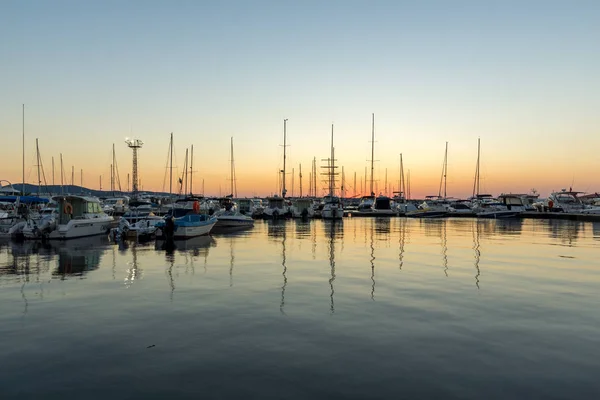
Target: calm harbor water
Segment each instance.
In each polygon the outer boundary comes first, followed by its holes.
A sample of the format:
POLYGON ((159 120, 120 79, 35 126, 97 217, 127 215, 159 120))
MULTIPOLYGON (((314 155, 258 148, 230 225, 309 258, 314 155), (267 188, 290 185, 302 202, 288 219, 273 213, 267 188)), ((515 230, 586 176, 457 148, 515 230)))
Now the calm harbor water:
POLYGON ((270 398, 283 399, 336 398, 587 399, 600 398, 600 224, 542 220, 480 221, 469 219, 426 220, 350 218, 335 224, 325 221, 257 222, 253 230, 220 234, 177 243, 177 248, 165 250, 162 243, 116 245, 102 237, 50 244, 0 242, 0 398, 84 398, 88 399, 163 398, 270 398))

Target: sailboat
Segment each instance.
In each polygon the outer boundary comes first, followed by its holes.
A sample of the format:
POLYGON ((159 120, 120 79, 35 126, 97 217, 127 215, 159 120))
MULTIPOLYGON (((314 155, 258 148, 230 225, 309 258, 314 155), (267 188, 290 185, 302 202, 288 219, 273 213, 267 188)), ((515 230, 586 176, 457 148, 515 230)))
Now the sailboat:
POLYGON ((442 174, 439 191, 437 196, 426 196, 426 200, 421 204, 419 205, 417 210, 411 211, 406 213, 406 217, 421 218, 436 218, 448 216, 450 207, 447 198, 447 160, 448 142, 446 142, 444 161, 442 169, 442 174), (442 194, 442 188, 443 190, 443 197, 442 194))
POLYGON ((254 224, 254 220, 250 217, 239 212, 236 208, 233 199, 235 192, 235 170, 233 148, 233 136, 231 139, 231 165, 230 169, 231 173, 231 195, 221 200, 221 204, 223 208, 215 213, 217 221, 215 228, 219 227, 220 228, 226 227, 230 228, 237 227, 252 227, 254 224))
POLYGON ((344 213, 342 204, 340 198, 335 195, 335 178, 337 174, 336 172, 334 148, 333 135, 333 125, 332 123, 331 136, 331 153, 326 167, 327 171, 329 186, 329 190, 328 195, 323 198, 323 202, 324 204, 321 213, 322 218, 334 220, 342 219, 344 213))
MULTIPOLYGON (((156 232, 156 237, 171 237, 174 239, 185 239, 209 234, 217 221, 217 217, 200 214, 200 199, 196 199, 192 197, 181 199, 178 203, 184 206, 177 207, 173 204, 168 216, 163 220, 159 221, 154 225, 158 228, 156 232), (191 204, 191 208, 187 207, 191 204), (177 215, 185 214, 177 217, 177 215)), ((173 135, 171 132, 170 147, 170 175, 169 194, 171 199, 172 193, 172 167, 173 135)))
POLYGON ((374 190, 374 112, 372 115, 371 161, 370 186, 370 196, 363 196, 358 206, 358 210, 352 215, 359 216, 392 216, 399 215, 397 211, 392 208, 392 200, 387 196, 381 194, 376 197, 374 190))
POLYGON ((287 192, 286 185, 286 150, 287 146, 286 142, 287 138, 286 133, 286 129, 287 119, 284 119, 284 143, 283 147, 284 151, 283 158, 283 169, 278 172, 282 174, 282 188, 281 197, 277 196, 277 195, 267 198, 268 203, 263 212, 263 218, 268 219, 276 219, 289 217, 291 216, 291 212, 285 198, 287 192))

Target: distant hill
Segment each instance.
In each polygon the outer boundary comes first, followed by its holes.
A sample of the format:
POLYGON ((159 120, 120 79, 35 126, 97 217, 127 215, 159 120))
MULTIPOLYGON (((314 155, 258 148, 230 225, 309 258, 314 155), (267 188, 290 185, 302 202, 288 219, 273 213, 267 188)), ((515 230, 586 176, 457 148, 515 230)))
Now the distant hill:
MULTIPOLYGON (((67 194, 93 196, 103 198, 117 196, 123 196, 130 195, 129 193, 116 191, 102 191, 83 187, 76 185, 64 185, 61 192, 61 185, 49 185, 47 186, 41 186, 41 196, 54 195, 58 195, 62 193, 67 194)), ((24 184, 25 194, 38 194, 38 185, 24 184)), ((159 196, 168 196, 169 193, 145 191, 143 193, 159 196)), ((12 187, 21 192, 23 185, 21 184, 13 184, 12 187)))

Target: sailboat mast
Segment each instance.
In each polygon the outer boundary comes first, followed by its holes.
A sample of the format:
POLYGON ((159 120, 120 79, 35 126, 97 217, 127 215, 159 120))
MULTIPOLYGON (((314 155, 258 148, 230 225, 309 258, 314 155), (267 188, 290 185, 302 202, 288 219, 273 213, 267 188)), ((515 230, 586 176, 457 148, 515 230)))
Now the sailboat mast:
POLYGON ((480 193, 480 188, 479 184, 480 180, 480 138, 478 138, 478 145, 476 169, 475 174, 473 190, 473 197, 478 196, 480 193))
POLYGON ((446 142, 445 154, 444 163, 444 199, 447 198, 447 168, 448 146, 448 142, 446 142))
POLYGON ((183 194, 185 195, 187 194, 188 174, 187 168, 188 164, 188 150, 186 147, 186 152, 184 166, 183 176, 184 180, 183 181, 183 194))
POLYGON ((371 144, 372 142, 371 161, 371 169, 370 182, 370 186, 371 196, 375 195, 373 186, 374 182, 374 112, 372 115, 372 139, 371 144))
POLYGON ((345 177, 344 166, 342 166, 341 181, 341 188, 340 186, 341 192, 340 191, 341 198, 343 198, 345 197, 345 177))
POLYGON ((173 133, 171 133, 170 138, 170 180, 169 191, 170 197, 172 194, 172 181, 173 161, 173 133))
POLYGON ((81 169, 80 172, 80 190, 83 194, 83 169, 81 169))
POLYGON ((25 106, 23 103, 22 108, 22 181, 21 194, 24 195, 25 175, 25 106))
POLYGON ((234 195, 234 163, 233 142, 233 137, 231 137, 230 146, 230 175, 231 181, 230 180, 231 189, 231 193, 230 191, 232 198, 234 195))
POLYGON ((301 198, 303 194, 302 191, 302 173, 301 162, 299 165, 299 186, 300 196, 301 198))
POLYGON ((442 177, 441 175, 440 185, 438 193, 438 197, 442 197, 442 188, 444 194, 443 198, 446 198, 447 178, 447 154, 448 142, 446 142, 445 149, 445 153, 442 171, 442 177))
POLYGON ((367 189, 367 167, 365 166, 364 183, 364 190, 366 193, 367 189))
POLYGON ((356 197, 356 191, 357 179, 356 170, 354 173, 354 186, 353 184, 354 197, 356 197))
POLYGON ((286 187, 286 149, 287 145, 286 140, 286 127, 287 119, 284 119, 284 141, 283 148, 284 146, 283 164, 282 193, 282 197, 285 197, 287 192, 286 187))
POLYGON ((190 174, 189 191, 190 195, 193 195, 193 143, 191 146, 190 165, 190 174))
POLYGON ((332 123, 331 132, 331 152, 330 156, 331 160, 329 181, 329 194, 330 196, 334 196, 335 185, 334 178, 335 180, 334 170, 335 172, 334 151, 334 126, 332 123))
POLYGON ((36 137, 36 150, 37 166, 38 186, 38 196, 40 195, 41 191, 41 186, 40 167, 40 156, 39 149, 38 140, 36 137))
POLYGON ((407 193, 406 195, 405 181, 403 165, 403 157, 401 152, 400 155, 400 180, 401 182, 398 189, 401 193, 401 195, 405 200, 407 193))
POLYGON ((55 182, 55 170, 54 161, 54 157, 52 157, 52 181, 53 191, 55 188, 54 189, 55 182))
POLYGON ((388 171, 386 167, 385 172, 385 177, 384 192, 387 197, 388 193, 388 184, 387 175, 388 177, 387 173, 388 171))
POLYGON ((112 194, 114 197, 115 185, 115 169, 116 171, 115 164, 115 146, 113 142, 112 149, 112 154, 111 173, 111 191, 113 192, 112 194))
POLYGON ((409 168, 407 175, 407 200, 410 200, 411 198, 410 178, 410 170, 409 168))
POLYGON ((64 188, 63 177, 64 177, 63 162, 62 153, 60 153, 60 162, 61 180, 61 194, 64 194, 64 188))

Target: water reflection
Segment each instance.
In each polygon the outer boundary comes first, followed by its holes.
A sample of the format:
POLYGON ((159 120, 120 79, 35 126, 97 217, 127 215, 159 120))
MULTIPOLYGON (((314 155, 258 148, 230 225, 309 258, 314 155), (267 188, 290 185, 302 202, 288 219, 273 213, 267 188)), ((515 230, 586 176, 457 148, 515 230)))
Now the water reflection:
POLYGON ((523 223, 523 219, 519 218, 508 218, 506 219, 501 219, 495 220, 495 225, 494 230, 495 234, 499 233, 503 235, 520 235, 522 230, 523 223))
POLYGON ((480 232, 479 234, 481 224, 475 219, 472 224, 473 228, 472 230, 473 238, 474 263, 475 271, 476 269, 475 282, 477 287, 479 290, 479 283, 480 269, 479 265, 481 256, 480 245, 480 238, 479 240, 480 232))
POLYGON ((442 249, 442 256, 444 272, 445 276, 448 277, 448 257, 447 252, 448 254, 447 239, 447 221, 448 220, 444 219, 440 221, 441 223, 441 228, 440 233, 442 249))
POLYGON ((583 231, 585 223, 577 221, 553 220, 548 220, 544 222, 548 225, 548 228, 550 237, 554 238, 559 239, 562 244, 570 247, 575 245, 578 239, 580 231, 583 231))
POLYGON ((58 264, 57 269, 53 272, 53 276, 63 279, 74 276, 83 278, 86 273, 98 269, 102 255, 106 249, 102 248, 86 248, 66 246, 58 249, 58 264))
POLYGON ((334 297, 335 291, 334 286, 334 282, 336 278, 335 267, 335 248, 336 238, 340 238, 343 237, 343 225, 341 221, 331 220, 333 221, 324 221, 323 225, 324 229, 324 234, 328 241, 328 248, 330 271, 330 277, 328 281, 330 288, 330 312, 335 314, 335 306, 334 297))
POLYGON ((403 262, 405 249, 406 233, 406 219, 401 219, 403 220, 399 220, 399 269, 401 270, 403 266, 403 262))
POLYGON ((370 249, 370 255, 371 279, 372 283, 371 290, 371 300, 374 301, 375 299, 374 294, 375 296, 375 287, 376 283, 375 278, 375 258, 374 235, 375 229, 373 221, 371 221, 370 237, 370 241, 369 245, 370 249))
MULTIPOLYGON (((182 256, 186 271, 191 270, 193 275, 195 272, 195 260, 201 256, 204 260, 204 271, 206 274, 206 266, 210 248, 216 246, 217 242, 215 238, 209 235, 206 235, 188 239, 167 241, 157 240, 155 244, 155 250, 164 251, 166 267, 165 271, 170 291, 170 300, 173 301, 174 294, 176 289, 174 277, 174 270, 176 273, 176 258, 177 254, 182 256)), ((231 265, 230 274, 232 274, 233 263, 231 265)), ((242 231, 237 234, 243 235, 242 231)))
POLYGON ((311 225, 315 224, 311 224, 311 220, 306 220, 298 219, 296 220, 295 221, 295 228, 296 238, 301 239, 307 238, 312 235, 311 234, 311 225))
POLYGON ((287 274, 286 257, 286 232, 285 228, 276 232, 281 236, 282 240, 281 242, 282 248, 282 271, 283 283, 281 287, 281 291, 280 312, 285 315, 284 309, 285 301, 285 292, 287 284, 287 277, 286 272, 287 274))

